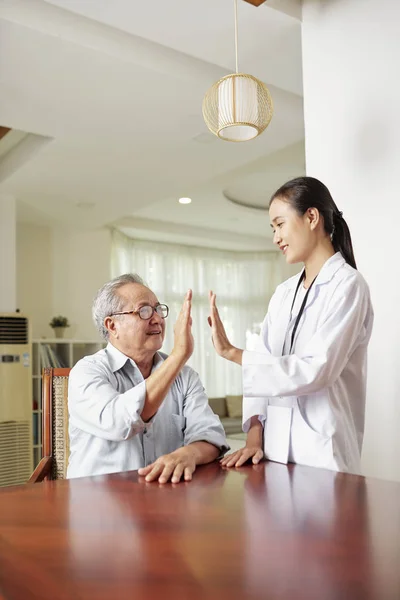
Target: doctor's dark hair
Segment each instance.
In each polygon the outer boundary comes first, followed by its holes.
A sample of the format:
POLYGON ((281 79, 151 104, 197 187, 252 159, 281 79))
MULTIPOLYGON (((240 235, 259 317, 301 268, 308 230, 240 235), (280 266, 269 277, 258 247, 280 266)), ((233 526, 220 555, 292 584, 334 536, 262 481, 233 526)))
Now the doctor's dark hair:
POLYGON ((316 208, 322 216, 324 220, 324 227, 326 232, 331 238, 334 250, 341 253, 347 263, 357 270, 350 232, 347 224, 335 203, 328 189, 322 182, 315 178, 311 177, 303 176, 294 179, 284 184, 275 192, 271 198, 269 206, 278 198, 288 202, 302 217, 309 208, 316 208))

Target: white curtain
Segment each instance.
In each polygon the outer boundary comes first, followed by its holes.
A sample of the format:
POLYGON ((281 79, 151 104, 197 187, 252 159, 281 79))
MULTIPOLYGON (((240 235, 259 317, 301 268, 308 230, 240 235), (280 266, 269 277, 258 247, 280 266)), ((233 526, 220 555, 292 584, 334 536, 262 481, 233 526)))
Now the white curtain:
POLYGON ((163 351, 168 353, 173 348, 173 327, 187 289, 193 289, 192 327, 195 343, 195 350, 189 363, 199 374, 210 398, 242 393, 242 380, 240 367, 217 356, 213 348, 207 319, 208 313, 208 290, 213 290, 217 295, 217 305, 229 338, 234 345, 242 348, 246 347, 246 337, 250 339, 261 323, 267 310, 269 300, 281 277, 278 252, 235 252, 131 239, 115 229, 112 238, 112 277, 131 272, 139 274, 158 297, 159 302, 167 304, 170 308, 163 351))

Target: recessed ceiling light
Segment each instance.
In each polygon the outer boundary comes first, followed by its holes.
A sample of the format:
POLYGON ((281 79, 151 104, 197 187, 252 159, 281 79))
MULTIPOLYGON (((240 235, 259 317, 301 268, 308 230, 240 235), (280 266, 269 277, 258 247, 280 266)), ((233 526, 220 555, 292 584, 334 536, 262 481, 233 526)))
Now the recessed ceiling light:
POLYGON ((182 204, 190 204, 192 202, 191 198, 185 197, 183 197, 179 199, 179 203, 182 204))

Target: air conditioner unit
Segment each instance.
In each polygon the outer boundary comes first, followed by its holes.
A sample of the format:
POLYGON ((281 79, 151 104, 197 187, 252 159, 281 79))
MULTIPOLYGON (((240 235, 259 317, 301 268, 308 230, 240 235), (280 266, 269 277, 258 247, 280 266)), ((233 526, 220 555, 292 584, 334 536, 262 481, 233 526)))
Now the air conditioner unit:
POLYGON ((14 485, 24 483, 28 480, 33 469, 32 446, 32 346, 30 341, 29 322, 27 317, 17 313, 0 313, 0 486, 14 485))

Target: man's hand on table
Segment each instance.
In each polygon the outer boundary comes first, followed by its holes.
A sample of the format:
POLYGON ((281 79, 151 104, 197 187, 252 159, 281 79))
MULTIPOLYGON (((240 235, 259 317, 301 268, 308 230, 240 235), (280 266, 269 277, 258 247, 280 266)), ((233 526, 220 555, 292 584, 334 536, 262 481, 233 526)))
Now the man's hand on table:
POLYGON ((165 483, 169 481, 173 483, 178 483, 183 479, 185 481, 190 481, 196 468, 196 450, 189 445, 180 448, 171 453, 161 456, 154 462, 146 467, 139 469, 139 475, 144 476, 147 482, 158 480, 159 483, 165 483))

